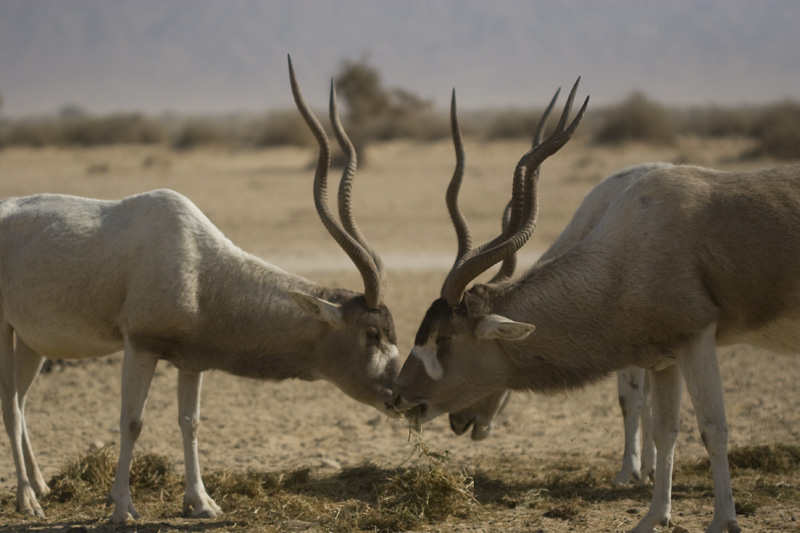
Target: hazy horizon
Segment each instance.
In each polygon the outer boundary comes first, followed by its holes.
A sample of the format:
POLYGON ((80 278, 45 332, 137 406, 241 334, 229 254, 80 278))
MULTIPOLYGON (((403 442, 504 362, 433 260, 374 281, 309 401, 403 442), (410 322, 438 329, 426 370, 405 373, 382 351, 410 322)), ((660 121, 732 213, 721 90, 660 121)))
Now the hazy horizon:
POLYGON ((800 97, 800 1, 698 0, 517 1, 443 0, 308 0, 302 1, 214 0, 0 0, 0 92, 5 116, 53 113, 68 104, 96 113, 123 111, 194 113, 256 112, 292 107, 285 58, 291 52, 305 95, 314 106, 325 106, 328 81, 345 60, 365 59, 381 73, 385 87, 402 87, 445 108, 452 87, 457 87, 461 109, 542 106, 557 86, 569 87, 578 75, 582 75, 581 95, 590 94, 595 106, 618 102, 637 90, 666 105, 727 105, 756 104, 800 97))

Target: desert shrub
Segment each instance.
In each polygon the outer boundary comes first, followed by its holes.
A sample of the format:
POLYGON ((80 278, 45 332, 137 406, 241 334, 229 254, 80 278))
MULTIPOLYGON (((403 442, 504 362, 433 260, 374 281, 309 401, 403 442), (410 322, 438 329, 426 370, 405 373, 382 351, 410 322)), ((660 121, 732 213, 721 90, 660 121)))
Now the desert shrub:
POLYGON ((114 144, 155 144, 163 142, 166 136, 160 124, 139 114, 113 114, 108 116, 98 117, 79 116, 61 121, 61 144, 69 146, 94 146, 114 144))
POLYGON ((253 146, 260 147, 283 146, 287 145, 300 146, 311 146, 315 142, 312 134, 298 112, 294 110, 270 112, 263 120, 259 120, 253 127, 251 135, 253 146))
POLYGON ((752 155, 756 156, 766 156, 784 159, 791 159, 800 158, 800 103, 794 102, 784 102, 767 107, 753 126, 752 135, 761 143, 752 155))
POLYGON ((41 147, 50 145, 65 146, 93 146, 113 144, 153 144, 163 142, 165 135, 163 129, 159 123, 137 114, 116 114, 103 117, 91 117, 85 116, 66 119, 57 119, 47 118, 16 121, 4 128, 3 144, 16 146, 41 147))
POLYGON ((492 115, 486 122, 484 135, 486 139, 491 140, 522 139, 533 139, 541 116, 541 112, 518 110, 505 110, 492 115))
POLYGON ((395 116, 386 116, 373 120, 365 130, 365 138, 372 140, 389 140, 403 138, 413 139, 421 141, 432 141, 450 137, 450 128, 449 119, 442 114, 432 113, 412 113, 395 116))
POLYGON ((751 135, 758 112, 754 109, 749 107, 740 107, 736 108, 711 106, 672 111, 673 121, 680 133, 716 138, 751 135))
POLYGON ((358 61, 345 61, 335 79, 338 93, 347 110, 344 120, 348 134, 359 154, 363 154, 363 148, 370 141, 378 139, 385 140, 403 137, 411 137, 427 140, 446 136, 449 130, 443 127, 440 120, 432 119, 432 102, 425 100, 410 92, 399 88, 388 89, 384 87, 379 72, 364 59, 358 61))
POLYGON ((635 93, 619 105, 606 111, 605 116, 600 123, 594 137, 594 142, 600 144, 617 144, 627 141, 637 141, 656 144, 671 144, 675 142, 676 135, 674 127, 668 113, 661 105, 650 100, 641 93, 635 93))
POLYGON ((230 137, 221 126, 208 119, 191 119, 184 123, 178 130, 171 143, 172 147, 177 150, 188 150, 203 147, 225 145, 230 143, 230 137))
POLYGON ((56 121, 48 119, 29 119, 11 123, 3 136, 3 143, 8 146, 17 146, 38 148, 50 145, 61 144, 61 131, 56 121))

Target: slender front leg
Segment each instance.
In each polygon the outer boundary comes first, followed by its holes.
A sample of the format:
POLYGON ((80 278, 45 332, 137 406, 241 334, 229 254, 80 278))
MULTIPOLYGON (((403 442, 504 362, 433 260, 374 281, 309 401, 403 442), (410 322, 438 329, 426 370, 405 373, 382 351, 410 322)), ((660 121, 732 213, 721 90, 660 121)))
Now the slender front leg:
POLYGON ((665 526, 669 524, 671 505, 671 488, 674 448, 679 430, 679 423, 682 386, 682 382, 677 365, 672 365, 660 371, 651 371, 652 387, 653 419, 654 417, 653 435, 657 452, 657 456, 653 495, 648 513, 632 531, 636 533, 651 533, 657 525, 665 526))
POLYGON ((653 435, 653 415, 651 378, 651 371, 646 371, 644 379, 643 399, 641 413, 641 425, 642 429, 641 436, 642 445, 641 462, 641 476, 643 481, 654 479, 656 459, 656 450, 653 435))
POLYGON ((21 422, 23 455, 28 478, 36 494, 40 497, 45 496, 50 493, 50 489, 45 482, 34 456, 28 433, 25 412, 27 394, 34 380, 39 373, 45 358, 34 351, 17 336, 15 349, 16 355, 17 384, 21 422))
POLYGON ((207 493, 201 478, 198 454, 197 435, 200 424, 199 410, 202 381, 202 372, 197 374, 179 371, 178 378, 178 390, 179 424, 182 432, 185 466, 185 480, 186 486, 183 507, 183 514, 198 518, 212 518, 222 513, 221 509, 207 493))
POLYGON ((727 455, 727 440, 728 436, 721 379, 716 356, 715 329, 710 327, 702 336, 695 353, 684 353, 678 360, 695 410, 700 434, 709 456, 713 476, 715 503, 712 521, 706 530, 707 533, 739 533, 741 530, 737 523, 727 455))
POLYGON ((23 449, 23 431, 24 419, 22 415, 19 402, 17 360, 13 344, 14 331, 8 323, 2 322, 0 326, 0 398, 2 402, 3 420, 9 439, 17 477, 17 510, 31 516, 45 517, 27 474, 23 449))
POLYGON ((120 451, 118 469, 108 498, 116 505, 111 521, 119 524, 140 517, 132 502, 129 479, 134 445, 141 431, 144 409, 149 388, 159 356, 145 351, 135 350, 126 338, 122 369, 122 394, 120 424, 120 451))
POLYGON ((641 469, 639 430, 639 420, 642 407, 645 376, 645 369, 631 366, 617 372, 618 384, 618 398, 623 417, 625 442, 621 469, 612 482, 615 485, 622 485, 634 480, 641 481, 641 469))

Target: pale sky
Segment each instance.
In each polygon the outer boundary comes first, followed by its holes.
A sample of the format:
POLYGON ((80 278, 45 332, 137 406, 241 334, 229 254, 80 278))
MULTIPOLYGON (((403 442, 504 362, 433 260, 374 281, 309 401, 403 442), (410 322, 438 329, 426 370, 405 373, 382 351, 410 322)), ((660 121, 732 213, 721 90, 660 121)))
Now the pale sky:
POLYGON ((800 98, 800 2, 793 0, 531 0, 25 0, 0 0, 0 87, 6 116, 53 112, 66 104, 76 104, 90 111, 203 112, 254 111, 292 107, 287 77, 286 54, 291 53, 307 98, 318 105, 325 105, 328 80, 346 59, 368 58, 388 87, 401 87, 433 101, 444 110, 452 88, 457 87, 461 109, 541 106, 558 86, 567 87, 581 74, 583 94, 590 94, 594 106, 619 101, 637 89, 665 104, 741 104, 800 98))

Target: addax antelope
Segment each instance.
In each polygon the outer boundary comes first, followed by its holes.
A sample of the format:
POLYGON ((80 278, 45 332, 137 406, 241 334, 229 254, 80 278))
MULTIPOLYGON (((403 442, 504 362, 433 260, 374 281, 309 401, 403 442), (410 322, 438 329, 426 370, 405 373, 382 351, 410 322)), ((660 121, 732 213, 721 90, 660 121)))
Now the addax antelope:
MULTIPOLYGON (((633 366, 617 371, 618 397, 623 416, 625 440, 621 469, 613 480, 613 484, 624 484, 633 480, 640 481, 652 478, 655 462, 655 448, 652 440, 649 383, 644 369, 633 366), (639 425, 640 416, 642 421, 642 434, 640 442, 639 425)), ((540 257, 538 262, 548 262, 576 244, 593 230, 613 201, 621 195, 624 190, 652 170, 667 168, 674 166, 667 163, 645 163, 623 169, 605 179, 590 191, 561 235, 540 257)), ((489 436, 497 419, 509 400, 510 391, 503 390, 469 407, 449 416, 451 429, 459 436, 471 428, 471 439, 482 440, 489 436)), ((457 205, 453 201, 450 209, 460 244, 466 235, 468 244, 469 231, 457 205)), ((501 281, 511 277, 514 269, 505 265, 512 256, 504 261, 504 265, 490 283, 501 281)), ((458 190, 461 179, 457 170, 449 188, 458 190)), ((454 141, 458 147, 461 143, 455 118, 454 141)), ((463 153, 463 149, 456 148, 457 155, 463 153)), ((457 163, 457 169, 463 168, 463 163, 457 163)), ((546 120, 546 113, 542 120, 546 120)))
POLYGON ((365 293, 329 288, 284 271, 238 248, 221 233, 191 201, 176 192, 161 189, 113 202, 49 194, 0 201, 0 390, 4 418, 17 471, 17 503, 19 510, 31 515, 44 515, 35 495, 49 492, 32 453, 23 414, 26 395, 45 357, 91 358, 123 349, 119 466, 109 496, 115 507, 111 520, 119 523, 139 516, 130 497, 129 474, 134 444, 140 432, 147 393, 159 358, 169 361, 178 369, 178 404, 186 467, 184 512, 196 517, 215 517, 221 510, 204 489, 198 460, 197 439, 202 372, 214 369, 257 379, 280 380, 290 378, 331 381, 349 396, 385 411, 399 367, 395 330, 390 312, 383 302, 386 275, 380 259, 363 237, 349 208, 350 187, 357 166, 354 151, 339 122, 333 85, 330 102, 331 122, 349 160, 340 186, 340 222, 330 214, 325 196, 331 149, 326 134, 304 100, 289 61, 290 79, 296 104, 320 145, 314 181, 314 201, 323 224, 354 262, 363 277, 365 293))
POLYGON ((684 381, 693 402, 702 439, 709 454, 713 475, 715 500, 713 517, 707 532, 740 532, 736 519, 727 456, 727 430, 720 373, 716 359, 716 345, 746 343, 781 352, 797 352, 800 345, 800 165, 748 172, 723 172, 692 166, 678 166, 652 171, 627 188, 610 206, 586 237, 548 261, 538 263, 517 280, 499 284, 466 286, 480 274, 520 248, 533 231, 536 218, 536 167, 568 141, 581 114, 564 130, 569 103, 555 134, 522 158, 515 173, 515 211, 524 215, 523 223, 461 259, 447 277, 440 298, 430 306, 418 331, 414 347, 397 380, 394 407, 424 422, 444 412, 455 412, 504 389, 550 392, 584 386, 630 365, 650 369, 653 403, 653 436, 658 449, 653 496, 649 511, 632 531, 642 533, 670 521, 673 453, 678 430, 681 391, 684 381))
MULTIPOLYGON (((655 459, 655 448, 652 440, 649 383, 644 369, 632 366, 617 372, 619 402, 623 415, 625 442, 621 469, 613 480, 613 484, 624 484, 634 480, 640 481, 652 478, 655 459), (642 436, 640 442, 639 425, 640 416, 642 420, 642 436)), ((595 227, 610 205, 627 187, 652 170, 671 167, 669 163, 646 163, 623 169, 604 180, 589 193, 564 231, 540 258, 539 262, 546 262, 573 246, 587 235, 595 227)), ((458 247, 456 262, 471 249, 471 237, 468 223, 458 204, 458 199, 465 168, 465 152, 456 109, 455 90, 451 102, 451 130, 456 156, 456 166, 447 190, 446 204, 456 232, 458 247)), ((469 407, 449 416, 451 429, 459 436, 472 427, 471 438, 477 441, 487 438, 491 433, 495 422, 509 401, 510 391, 504 389, 469 407)), ((504 259, 502 266, 489 283, 496 283, 512 278, 516 265, 516 255, 512 254, 504 259)), ((533 147, 541 143, 547 120, 558 96, 558 90, 541 117, 534 139, 533 147)), ((509 221, 511 202, 503 213, 504 231, 509 221)))

